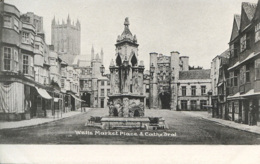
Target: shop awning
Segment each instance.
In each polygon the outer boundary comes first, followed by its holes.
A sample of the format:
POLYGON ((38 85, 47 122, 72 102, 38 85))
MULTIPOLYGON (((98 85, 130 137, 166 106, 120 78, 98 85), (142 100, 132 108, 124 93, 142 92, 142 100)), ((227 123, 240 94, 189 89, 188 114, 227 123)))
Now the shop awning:
POLYGON ((73 98, 81 102, 85 102, 85 101, 80 99, 74 95, 72 94, 70 94, 73 98))
POLYGON ((232 67, 228 68, 228 71, 238 66, 239 64, 240 66, 240 62, 236 62, 232 67))
POLYGON ((52 98, 45 89, 35 87, 37 91, 41 96, 42 97, 46 99, 52 99, 52 98))
POLYGON ((228 68, 228 70, 230 70, 244 63, 257 56, 260 55, 260 52, 257 53, 253 52, 250 54, 249 55, 249 56, 242 61, 240 62, 235 63, 232 67, 228 68))
POLYGON ((227 99, 230 100, 239 99, 243 99, 239 92, 237 93, 236 94, 232 96, 228 96, 227 99))
POLYGON ((254 92, 254 89, 249 90, 247 93, 246 93, 242 95, 243 97, 252 96, 260 95, 260 92, 254 92))

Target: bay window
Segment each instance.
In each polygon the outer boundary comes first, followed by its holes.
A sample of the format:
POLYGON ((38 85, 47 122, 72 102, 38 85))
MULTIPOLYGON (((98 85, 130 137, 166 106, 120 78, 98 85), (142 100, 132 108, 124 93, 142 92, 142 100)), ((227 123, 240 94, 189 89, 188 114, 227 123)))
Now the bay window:
POLYGON ((8 27, 11 28, 12 27, 11 22, 11 16, 4 16, 4 27, 8 27))
POLYGON ((255 62, 255 78, 256 80, 260 80, 260 58, 258 59, 256 59, 255 62))
POLYGON ((29 33, 25 32, 22 32, 22 42, 28 44, 30 44, 29 33))
POLYGON ((246 82, 250 82, 250 64, 248 64, 247 63, 245 72, 246 82))
POLYGON ((14 19, 14 30, 18 32, 19 32, 19 22, 15 17, 14 19))
POLYGON ((14 49, 13 53, 14 52, 13 56, 14 54, 14 71, 19 71, 19 66, 18 55, 18 51, 14 49))

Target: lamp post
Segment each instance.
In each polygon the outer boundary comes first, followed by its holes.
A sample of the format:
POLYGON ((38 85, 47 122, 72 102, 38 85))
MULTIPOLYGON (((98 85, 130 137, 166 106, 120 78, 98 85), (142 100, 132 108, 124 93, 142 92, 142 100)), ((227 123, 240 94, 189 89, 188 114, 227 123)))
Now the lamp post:
POLYGON ((153 64, 153 62, 150 67, 150 73, 152 80, 153 78, 153 74, 155 70, 155 68, 153 64))

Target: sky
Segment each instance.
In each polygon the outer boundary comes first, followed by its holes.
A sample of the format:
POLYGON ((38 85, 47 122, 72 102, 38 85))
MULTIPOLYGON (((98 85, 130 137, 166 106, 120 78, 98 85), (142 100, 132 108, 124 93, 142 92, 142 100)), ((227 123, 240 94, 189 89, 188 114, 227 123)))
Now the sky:
POLYGON ((91 48, 93 44, 96 53, 100 53, 102 47, 104 52, 104 66, 108 69, 111 59, 115 59, 115 45, 118 34, 120 36, 124 29, 124 19, 128 16, 130 24, 129 28, 133 35, 136 34, 139 47, 139 53, 138 60, 144 60, 145 68, 149 70, 149 53, 154 52, 170 55, 170 51, 178 51, 181 56, 189 56, 190 66, 201 66, 206 69, 210 69, 210 64, 213 58, 228 49, 228 43, 230 39, 234 14, 241 14, 241 2, 248 2, 257 3, 257 0, 159 0, 81 0, 5 0, 6 3, 13 4, 19 9, 21 13, 32 12, 43 17, 44 29, 46 36, 46 43, 51 45, 51 22, 54 16, 61 23, 63 18, 66 22, 69 13, 71 19, 75 22, 79 19, 81 26, 81 54, 90 56, 91 48))

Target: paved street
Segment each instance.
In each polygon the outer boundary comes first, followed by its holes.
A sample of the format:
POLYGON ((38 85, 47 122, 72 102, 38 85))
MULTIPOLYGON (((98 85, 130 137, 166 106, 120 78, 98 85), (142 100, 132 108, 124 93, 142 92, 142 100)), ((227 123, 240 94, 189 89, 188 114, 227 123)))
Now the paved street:
MULTIPOLYGON (((147 132, 148 136, 107 135, 79 135, 74 131, 96 132, 94 131, 105 132, 109 132, 108 130, 103 130, 92 127, 85 127, 84 125, 91 116, 103 116, 107 114, 107 109, 91 109, 86 113, 80 114, 60 120, 35 126, 21 128, 0 130, 0 143, 3 144, 260 144, 260 135, 231 128, 217 124, 213 122, 189 115, 184 112, 180 112, 165 110, 146 110, 146 116, 159 116, 164 117, 169 127, 168 130, 147 131, 143 130, 120 130, 120 132, 127 133, 134 133, 147 132), (177 135, 173 137, 159 137, 154 133, 161 134, 164 132, 177 135)), ((115 132, 115 130, 109 130, 111 132, 115 132)))

